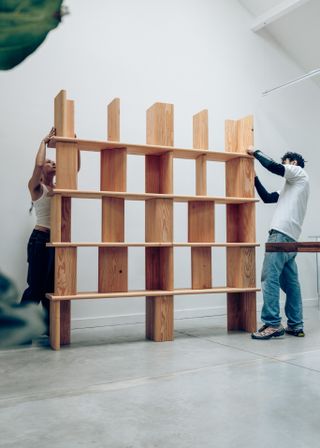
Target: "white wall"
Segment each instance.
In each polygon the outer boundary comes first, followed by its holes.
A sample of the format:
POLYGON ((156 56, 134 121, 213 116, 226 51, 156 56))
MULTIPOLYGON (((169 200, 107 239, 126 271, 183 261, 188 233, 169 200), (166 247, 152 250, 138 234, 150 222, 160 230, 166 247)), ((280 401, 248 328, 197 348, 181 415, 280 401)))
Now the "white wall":
MULTIPOLYGON (((1 235, 0 268, 15 280, 21 292, 26 285, 26 243, 35 221, 28 213, 30 200, 26 185, 31 173, 38 144, 53 123, 53 98, 62 89, 67 89, 68 97, 76 101, 76 131, 79 138, 104 139, 106 134, 106 105, 115 97, 121 97, 121 141, 145 143, 145 110, 156 101, 175 103, 175 146, 192 147, 192 115, 205 107, 209 109, 210 149, 224 150, 224 118, 236 119, 253 112, 255 118, 256 145, 277 160, 286 149, 292 148, 304 154, 309 163, 307 167, 311 177, 312 189, 308 213, 301 239, 306 241, 309 235, 320 233, 317 208, 319 145, 320 91, 311 80, 263 98, 260 92, 300 74, 301 70, 267 35, 259 36, 250 32, 251 16, 236 0, 135 0, 99 0, 67 0, 70 13, 35 53, 12 71, 0 72, 1 154, 0 176, 1 188, 1 235)), ((126 322, 141 320, 144 308, 143 298, 115 301, 73 302, 74 325, 105 323, 110 317, 112 322, 126 322)), ((73 207, 73 240, 99 241, 100 209, 98 201, 84 201, 84 207, 75 199, 73 207)), ((224 312, 225 296, 176 297, 176 311, 179 316, 224 312)), ((79 289, 96 290, 97 278, 96 249, 81 249, 79 253, 79 289)), ((127 204, 126 241, 144 240, 143 203, 127 204)), ((298 256, 304 299, 316 297, 314 254, 298 256)), ((263 247, 274 206, 257 205, 257 240, 263 245, 257 251, 257 272, 258 284, 263 255, 263 247)), ((175 192, 194 193, 194 167, 191 161, 175 161, 175 192)), ((83 153, 79 188, 98 188, 98 155, 83 153)), ((144 288, 144 258, 142 249, 131 249, 129 253, 129 284, 132 289, 144 288)), ((175 254, 176 286, 189 286, 190 255, 188 249, 178 249, 175 254)), ((129 191, 143 191, 144 181, 143 158, 129 157, 128 186, 129 191)), ((208 193, 224 195, 224 167, 210 164, 208 193)), ((186 240, 186 205, 177 204, 175 208, 175 240, 186 240)), ((214 249, 214 283, 224 283, 224 250, 214 249)), ((279 189, 282 181, 257 166, 256 170, 268 189, 279 189)), ((224 206, 217 208, 217 239, 224 240, 224 206)))

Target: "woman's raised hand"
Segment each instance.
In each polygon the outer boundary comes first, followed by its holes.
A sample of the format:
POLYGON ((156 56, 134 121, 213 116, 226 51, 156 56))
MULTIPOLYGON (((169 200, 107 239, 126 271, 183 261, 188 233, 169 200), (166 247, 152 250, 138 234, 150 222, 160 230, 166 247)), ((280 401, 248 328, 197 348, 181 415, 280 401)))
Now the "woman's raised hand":
POLYGON ((55 127, 52 127, 49 133, 44 137, 43 141, 46 145, 49 142, 52 137, 56 134, 56 130, 55 127))

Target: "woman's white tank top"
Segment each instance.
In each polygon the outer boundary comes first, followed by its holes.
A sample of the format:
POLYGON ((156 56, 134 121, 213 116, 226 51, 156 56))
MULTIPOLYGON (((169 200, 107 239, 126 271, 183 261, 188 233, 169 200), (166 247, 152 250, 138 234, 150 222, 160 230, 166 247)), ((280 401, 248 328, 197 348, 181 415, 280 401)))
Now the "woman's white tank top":
POLYGON ((48 196, 49 191, 47 187, 43 184, 42 185, 41 183, 43 192, 40 198, 35 201, 33 201, 34 206, 36 215, 36 225, 38 225, 50 229, 50 222, 51 200, 51 196, 48 196))

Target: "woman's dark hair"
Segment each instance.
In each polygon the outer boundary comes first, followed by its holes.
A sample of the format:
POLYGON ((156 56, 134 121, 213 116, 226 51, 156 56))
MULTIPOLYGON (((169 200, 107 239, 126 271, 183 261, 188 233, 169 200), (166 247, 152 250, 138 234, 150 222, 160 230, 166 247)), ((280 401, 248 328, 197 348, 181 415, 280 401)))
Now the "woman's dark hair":
POLYGON ((289 161, 291 162, 295 160, 296 162, 297 160, 297 165, 303 168, 304 168, 305 164, 305 161, 301 154, 295 152, 291 152, 289 151, 284 154, 281 159, 282 163, 287 159, 291 160, 289 161))

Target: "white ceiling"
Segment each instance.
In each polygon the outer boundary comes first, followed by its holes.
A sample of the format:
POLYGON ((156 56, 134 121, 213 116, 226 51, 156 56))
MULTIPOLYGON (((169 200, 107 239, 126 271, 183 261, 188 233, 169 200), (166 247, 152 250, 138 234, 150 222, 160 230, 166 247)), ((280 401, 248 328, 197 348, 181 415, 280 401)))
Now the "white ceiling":
MULTIPOLYGON (((307 0, 296 8, 266 26, 256 33, 262 34, 269 33, 274 39, 286 52, 302 69, 303 74, 315 69, 320 68, 320 0, 307 0)), ((240 4, 246 8, 252 15, 252 25, 259 16, 266 13, 281 4, 286 5, 294 4, 296 0, 238 0, 240 4)), ((320 88, 320 75, 312 79, 314 79, 320 88)))

